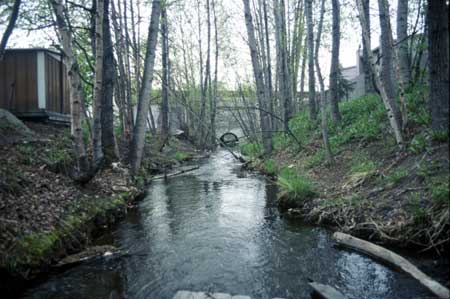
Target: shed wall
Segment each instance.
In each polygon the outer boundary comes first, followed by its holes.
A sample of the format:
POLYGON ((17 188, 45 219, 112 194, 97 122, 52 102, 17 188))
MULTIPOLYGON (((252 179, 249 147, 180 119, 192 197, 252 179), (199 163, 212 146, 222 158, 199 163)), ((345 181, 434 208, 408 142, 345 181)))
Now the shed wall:
POLYGON ((16 112, 31 112, 38 111, 37 84, 37 67, 36 52, 26 51, 11 52, 6 51, 2 62, 0 62, 0 107, 16 112))

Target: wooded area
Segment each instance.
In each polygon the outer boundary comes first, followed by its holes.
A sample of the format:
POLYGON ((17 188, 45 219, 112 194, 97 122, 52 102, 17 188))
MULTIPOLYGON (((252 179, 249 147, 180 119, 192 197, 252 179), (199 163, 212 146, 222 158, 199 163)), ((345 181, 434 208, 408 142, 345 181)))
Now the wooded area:
MULTIPOLYGON (((48 100, 47 108, 70 115, 70 138, 64 140, 70 144, 70 158, 54 166, 79 187, 114 177, 109 173, 119 172, 126 185, 140 188, 152 177, 166 180, 197 168, 166 173, 168 169, 201 154, 208 155, 221 146, 243 165, 242 170, 262 170, 279 189, 277 200, 280 210, 293 217, 297 216, 314 223, 326 225, 363 238, 400 246, 410 246, 440 254, 447 252, 450 238, 449 225, 449 4, 447 0, 206 0, 5 0, 0 4, 0 103, 20 117, 19 101, 35 110, 42 109, 37 103, 38 68, 32 53, 26 60, 28 67, 9 56, 10 51, 61 53, 64 66, 46 77, 46 87, 52 94, 61 93, 61 104, 48 100), (19 71, 30 78, 26 89, 14 85, 19 71), (219 137, 228 132, 236 137, 229 145, 219 137), (195 148, 192 153, 176 152, 181 144, 195 148)), ((14 197, 7 181, 0 178, 0 190, 14 197)), ((59 66, 56 61, 45 65, 48 74, 59 66)), ((327 286, 312 283, 317 289, 332 292, 327 286)), ((23 180, 15 177, 9 181, 15 186, 23 180)), ((14 136, 10 151, 19 143, 14 136)), ((0 127, 0 137, 9 131, 0 127)), ((30 137, 32 146, 41 142, 30 137)), ((39 166, 40 171, 51 166, 39 166)))

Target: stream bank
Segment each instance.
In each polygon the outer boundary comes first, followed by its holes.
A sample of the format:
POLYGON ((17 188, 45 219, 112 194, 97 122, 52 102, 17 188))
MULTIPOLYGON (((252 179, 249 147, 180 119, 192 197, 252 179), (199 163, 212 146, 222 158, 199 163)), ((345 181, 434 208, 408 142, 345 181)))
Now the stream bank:
POLYGON ((153 159, 146 159, 142 176, 132 180, 126 167, 119 162, 103 169, 88 183, 81 185, 72 180, 70 174, 73 163, 72 146, 69 128, 36 122, 23 123, 10 114, 9 120, 0 120, 0 188, 0 292, 6 294, 25 282, 42 275, 50 270, 53 265, 66 256, 79 252, 92 245, 93 240, 119 220, 124 218, 131 207, 145 195, 146 180, 153 174, 164 172, 199 154, 189 144, 176 139, 172 140, 156 153, 154 148, 146 148, 147 153, 153 159))

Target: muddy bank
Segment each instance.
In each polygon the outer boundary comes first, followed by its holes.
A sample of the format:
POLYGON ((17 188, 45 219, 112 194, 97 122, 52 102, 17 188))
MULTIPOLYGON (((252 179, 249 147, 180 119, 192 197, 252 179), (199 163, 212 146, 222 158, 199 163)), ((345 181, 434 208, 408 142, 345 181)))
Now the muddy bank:
MULTIPOLYGON (((40 123, 18 121, 18 125, 2 121, 0 128, 0 275, 0 288, 3 293, 47 271, 63 257, 78 252, 91 245, 93 239, 126 215, 128 208, 132 207, 134 202, 142 198, 146 183, 151 175, 166 172, 186 161, 196 158, 199 154, 192 146, 174 138, 162 147, 148 148, 143 170, 140 176, 132 179, 124 162, 120 161, 99 171, 92 180, 82 185, 75 182, 70 176, 74 161, 69 128, 40 123)), ((122 152, 122 156, 126 157, 126 152, 122 152)))
POLYGON ((260 171, 279 181, 280 173, 287 168, 307 178, 316 194, 309 198, 303 198, 288 191, 281 191, 279 195, 279 206, 288 216, 301 219, 309 223, 323 225, 338 231, 349 233, 358 237, 392 246, 429 251, 445 255, 449 248, 448 191, 448 143, 432 143, 426 151, 419 154, 408 151, 398 152, 394 145, 387 146, 382 141, 363 144, 348 144, 336 155, 334 164, 330 166, 315 160, 314 143, 303 151, 295 153, 289 149, 279 150, 269 159, 252 161, 246 167, 260 171))

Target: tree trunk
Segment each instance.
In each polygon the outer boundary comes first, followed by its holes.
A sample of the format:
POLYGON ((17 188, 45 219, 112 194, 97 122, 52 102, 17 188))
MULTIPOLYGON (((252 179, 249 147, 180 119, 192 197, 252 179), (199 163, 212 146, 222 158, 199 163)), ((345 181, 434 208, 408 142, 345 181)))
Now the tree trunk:
POLYGON ((141 164, 145 142, 146 124, 146 120, 149 110, 151 93, 151 89, 155 58, 156 47, 158 34, 161 11, 161 0, 153 0, 151 16, 148 32, 146 54, 144 62, 144 72, 142 85, 139 97, 136 121, 134 128, 132 142, 130 152, 131 171, 135 176, 138 172, 141 164))
POLYGON ((248 37, 248 43, 250 51, 251 57, 254 76, 255 77, 257 97, 259 105, 262 110, 259 114, 260 116, 260 122, 262 134, 262 138, 263 146, 265 154, 270 154, 272 150, 272 137, 270 125, 270 117, 267 111, 267 106, 268 98, 264 90, 263 72, 260 65, 255 34, 251 12, 249 0, 243 0, 245 17, 247 31, 248 37))
MULTIPOLYGON (((362 65, 364 74, 364 80, 365 94, 370 93, 375 91, 374 84, 374 76, 372 72, 371 74, 371 65, 370 67, 371 62, 369 61, 368 54, 367 56, 368 51, 371 51, 371 46, 369 43, 369 47, 367 50, 366 45, 366 44, 363 40, 363 42, 362 65)), ((367 23, 367 27, 370 28, 370 0, 362 0, 363 2, 364 16, 367 23)), ((368 35, 370 41, 370 31, 368 32, 369 36, 368 35)), ((364 37, 361 38, 364 39, 364 37)))
POLYGON ((323 23, 325 8, 325 0, 321 0, 321 4, 320 17, 318 26, 317 33, 315 48, 314 53, 315 51, 315 62, 316 70, 320 88, 320 96, 319 100, 321 113, 321 121, 322 135, 324 143, 324 150, 325 148, 326 158, 328 163, 333 163, 333 157, 330 146, 328 133, 327 126, 327 120, 326 105, 325 92, 324 81, 321 72, 319 61, 319 50, 320 46, 323 23))
POLYGON ((165 142, 165 141, 169 135, 169 78, 168 79, 169 72, 169 62, 168 31, 167 8, 167 3, 163 2, 161 9, 161 28, 162 68, 162 92, 161 115, 161 142, 165 142))
POLYGON ((126 140, 130 142, 132 134, 132 117, 129 113, 127 106, 128 97, 127 96, 127 90, 125 64, 123 59, 124 53, 124 46, 123 42, 122 25, 121 27, 122 20, 121 16, 117 14, 116 9, 115 11, 114 1, 111 1, 112 22, 114 29, 116 46, 117 56, 117 65, 119 76, 118 82, 117 86, 119 90, 117 94, 120 98, 118 102, 120 103, 119 109, 122 116, 123 134, 126 140))
POLYGON ((212 149, 216 144, 216 124, 215 124, 218 96, 218 67, 219 49, 218 32, 218 28, 216 10, 216 4, 215 0, 212 0, 213 13, 214 21, 214 38, 215 42, 214 67, 213 92, 213 96, 211 100, 210 107, 210 119, 211 131, 210 142, 212 149))
POLYGON ((429 0, 427 6, 428 41, 429 57, 429 76, 430 94, 429 103, 432 121, 431 126, 434 131, 448 130, 449 122, 449 43, 448 6, 445 0, 429 0))
POLYGON ((110 0, 104 0, 103 36, 103 46, 104 50, 103 61, 103 75, 102 96, 101 133, 102 147, 105 161, 108 165, 113 161, 118 159, 118 151, 114 134, 114 122, 113 99, 115 77, 114 58, 114 54, 109 21, 109 12, 110 0))
POLYGON ((339 66, 340 40, 340 5, 339 0, 332 0, 332 47, 330 77, 330 100, 331 116, 334 123, 340 123, 341 119, 339 108, 338 80, 339 66))
POLYGON ((93 160, 95 165, 99 164, 103 158, 102 143, 102 131, 101 124, 102 106, 103 64, 103 27, 104 5, 104 0, 97 0, 97 5, 95 20, 95 79, 94 84, 93 107, 93 136, 92 140, 93 148, 93 160))
POLYGON ((66 66, 66 70, 69 81, 70 91, 71 133, 73 137, 75 154, 77 159, 77 164, 80 174, 83 175, 87 174, 89 170, 89 162, 87 158, 82 129, 82 108, 83 98, 81 82, 79 75, 79 67, 73 51, 73 42, 71 33, 66 23, 65 12, 66 9, 62 3, 62 0, 50 0, 56 19, 56 26, 61 39, 64 55, 64 62, 66 66))
POLYGON ((390 22, 389 5, 386 0, 378 0, 379 14, 380 25, 381 33, 380 38, 381 60, 381 68, 380 75, 382 83, 386 92, 396 118, 401 128, 402 120, 400 110, 395 100, 396 96, 396 89, 394 67, 395 67, 394 58, 394 47, 390 22))
MULTIPOLYGON (((304 99, 304 86, 306 66, 307 56, 307 49, 308 49, 306 45, 307 43, 307 37, 305 37, 304 44, 303 52, 302 57, 301 71, 300 78, 300 82, 299 105, 303 105, 304 99)), ((299 106, 299 110, 300 108, 302 106, 299 106)))
POLYGON ((268 105, 270 116, 270 126, 271 130, 274 130, 274 125, 276 122, 275 118, 273 117, 274 113, 273 94, 272 68, 271 63, 271 52, 269 35, 268 20, 267 5, 266 0, 263 0, 264 27, 267 58, 267 63, 265 72, 267 77, 267 81, 268 87, 267 86, 268 94, 267 93, 269 103, 268 105))
POLYGON ((288 49, 286 28, 285 9, 285 5, 284 0, 274 0, 274 12, 276 35, 276 43, 278 55, 278 59, 279 65, 277 66, 279 87, 282 101, 283 105, 283 119, 284 131, 286 132, 290 129, 288 128, 292 110, 291 103, 291 87, 290 85, 291 81, 289 72, 288 59, 288 49))
POLYGON ((407 86, 411 83, 410 58, 408 48, 408 0, 398 0, 397 15, 397 45, 398 61, 400 73, 400 78, 403 83, 407 86))
POLYGON ((8 24, 0 42, 0 61, 3 59, 4 51, 6 47, 9 38, 12 33, 13 30, 18 17, 21 0, 15 0, 12 10, 11 15, 9 19, 8 24))
POLYGON ((308 88, 309 108, 310 120, 316 120, 317 114, 316 116, 315 87, 314 60, 314 38, 312 16, 312 0, 305 0, 305 10, 307 26, 308 46, 308 88))
POLYGON ((403 138, 398 120, 395 115, 391 103, 394 101, 389 96, 385 89, 383 84, 378 74, 376 73, 375 68, 376 63, 373 57, 372 51, 367 49, 370 49, 370 31, 365 15, 363 0, 357 0, 357 5, 359 14, 359 18, 363 34, 363 41, 366 47, 366 53, 368 58, 370 68, 370 72, 374 75, 376 86, 380 92, 384 105, 387 111, 388 118, 392 129, 394 133, 397 144, 402 148, 403 146, 403 138))

